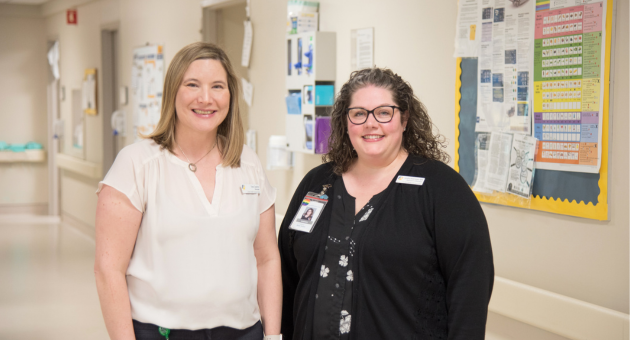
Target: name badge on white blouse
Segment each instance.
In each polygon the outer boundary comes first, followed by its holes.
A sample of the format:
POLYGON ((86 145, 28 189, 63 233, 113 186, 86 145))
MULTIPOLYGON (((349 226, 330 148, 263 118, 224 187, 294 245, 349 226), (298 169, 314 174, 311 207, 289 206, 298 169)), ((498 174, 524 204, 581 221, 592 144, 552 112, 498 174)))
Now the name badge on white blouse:
POLYGON ((260 186, 259 185, 249 184, 242 184, 241 187, 242 194, 260 194, 261 192, 260 186))
POLYGON ((296 214, 289 227, 289 229, 308 233, 312 232, 312 231, 327 203, 328 203, 327 196, 321 194, 317 194, 313 192, 308 192, 304 198, 296 214), (323 195, 327 198, 322 198, 323 195))
POLYGON ((396 182, 397 183, 408 184, 422 186, 426 178, 419 177, 405 176, 398 176, 396 182))

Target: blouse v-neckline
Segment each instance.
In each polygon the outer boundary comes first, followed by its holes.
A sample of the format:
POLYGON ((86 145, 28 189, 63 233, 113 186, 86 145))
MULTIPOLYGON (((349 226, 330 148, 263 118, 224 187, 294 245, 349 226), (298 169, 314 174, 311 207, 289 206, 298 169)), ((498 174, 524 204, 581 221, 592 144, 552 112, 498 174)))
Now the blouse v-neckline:
POLYGON ((212 198, 212 202, 209 201, 201 183, 194 173, 188 167, 188 163, 178 158, 177 156, 165 149, 162 152, 166 152, 171 161, 180 166, 181 166, 186 175, 191 182, 196 192, 199 199, 210 216, 214 216, 218 214, 220 199, 223 187, 222 182, 223 167, 220 163, 216 167, 215 182, 213 194, 212 198))

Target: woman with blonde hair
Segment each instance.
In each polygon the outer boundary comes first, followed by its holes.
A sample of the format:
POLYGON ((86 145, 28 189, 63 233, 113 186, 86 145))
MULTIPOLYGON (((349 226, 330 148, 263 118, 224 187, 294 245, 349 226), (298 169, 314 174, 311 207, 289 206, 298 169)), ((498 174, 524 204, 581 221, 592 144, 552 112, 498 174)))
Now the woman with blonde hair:
POLYGON ((482 340, 485 336, 486 315, 494 278, 492 253, 486 220, 478 201, 462 177, 446 164, 448 156, 443 150, 443 138, 434 132, 430 118, 409 84, 389 69, 373 68, 353 72, 335 100, 331 115, 330 152, 323 157, 326 163, 310 171, 299 185, 290 203, 280 230, 279 245, 281 252, 284 297, 283 302, 282 331, 287 338, 307 340, 312 339, 368 340, 407 339, 482 340), (314 225, 308 230, 299 227, 299 212, 306 194, 312 200, 328 201, 314 225))
POLYGON ((244 134, 238 106, 239 93, 237 78, 224 51, 212 44, 194 43, 185 47, 174 56, 165 79, 160 120, 154 132, 142 141, 125 147, 119 154, 104 180, 99 183, 96 222, 96 251, 95 272, 98 291, 106 326, 112 339, 263 339, 279 339, 282 293, 279 256, 276 244, 274 214, 275 189, 271 187, 256 154, 244 144, 244 134))

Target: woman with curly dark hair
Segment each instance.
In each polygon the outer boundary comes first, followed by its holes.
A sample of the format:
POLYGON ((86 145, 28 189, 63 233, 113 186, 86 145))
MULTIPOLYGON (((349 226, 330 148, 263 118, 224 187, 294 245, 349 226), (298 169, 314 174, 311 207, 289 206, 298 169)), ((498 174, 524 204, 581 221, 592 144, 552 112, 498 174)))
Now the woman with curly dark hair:
POLYGON ((494 275, 492 253, 486 220, 477 199, 460 175, 444 163, 450 158, 443 150, 444 138, 433 131, 433 125, 424 107, 408 83, 388 69, 374 68, 353 72, 336 99, 331 116, 330 152, 323 157, 326 163, 310 171, 297 188, 281 226, 279 238, 284 289, 282 331, 286 339, 484 339, 488 303, 491 295, 494 275), (311 230, 296 227, 301 205, 314 199, 326 205, 311 230))

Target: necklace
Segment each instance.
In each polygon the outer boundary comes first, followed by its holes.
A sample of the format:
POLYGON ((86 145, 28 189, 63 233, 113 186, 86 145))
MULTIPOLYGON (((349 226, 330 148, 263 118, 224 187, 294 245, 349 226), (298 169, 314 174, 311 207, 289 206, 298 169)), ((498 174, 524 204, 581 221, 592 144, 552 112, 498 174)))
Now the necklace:
POLYGON ((181 148, 176 142, 176 144, 180 150, 187 160, 189 164, 188 165, 189 170, 192 172, 196 172, 197 168, 196 164, 208 155, 216 146, 217 142, 215 140, 215 143, 211 149, 203 156, 197 161, 193 163, 191 162, 190 161, 181 148))

